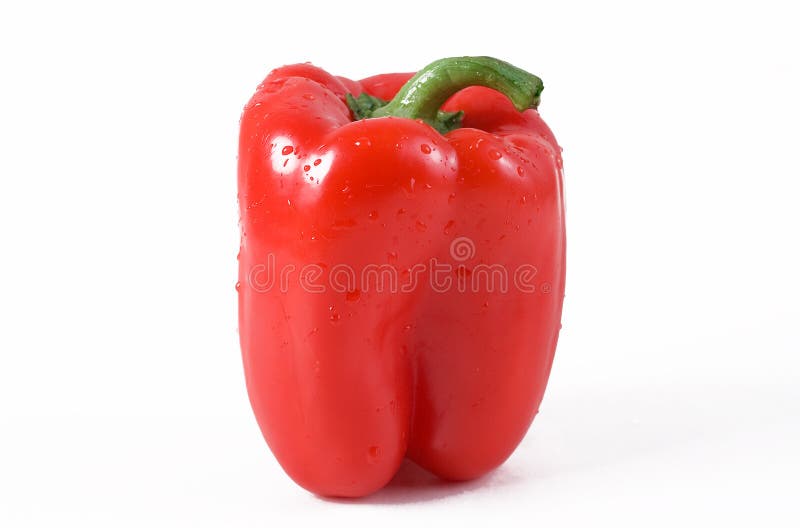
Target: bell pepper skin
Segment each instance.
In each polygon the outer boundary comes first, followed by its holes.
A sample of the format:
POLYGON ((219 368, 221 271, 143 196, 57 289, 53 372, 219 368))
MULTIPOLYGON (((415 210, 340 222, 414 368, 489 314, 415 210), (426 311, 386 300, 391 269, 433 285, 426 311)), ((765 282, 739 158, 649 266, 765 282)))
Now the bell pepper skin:
POLYGON ((358 82, 334 76, 309 64, 285 66, 270 72, 245 108, 241 122, 238 176, 241 235, 238 284, 240 337, 248 395, 261 431, 281 466, 300 486, 323 496, 359 497, 375 492, 391 480, 405 456, 446 480, 477 478, 501 464, 519 444, 538 410, 550 371, 559 332, 565 281, 565 230, 560 147, 535 108, 541 88, 537 78, 491 58, 458 58, 438 61, 412 78, 411 74, 378 75, 358 82), (455 286, 468 280, 479 264, 498 265, 509 272, 507 290, 455 286), (431 263, 453 263, 450 288, 432 288, 427 274, 414 267, 431 263), (361 93, 390 102, 363 119, 354 120, 361 93), (532 292, 515 284, 515 269, 536 274, 532 292), (370 267, 383 266, 385 284, 359 282, 370 267), (457 239, 467 244, 467 254, 454 259, 457 239), (411 291, 400 291, 417 272, 420 283, 411 291), (345 269, 360 280, 347 283, 345 269))

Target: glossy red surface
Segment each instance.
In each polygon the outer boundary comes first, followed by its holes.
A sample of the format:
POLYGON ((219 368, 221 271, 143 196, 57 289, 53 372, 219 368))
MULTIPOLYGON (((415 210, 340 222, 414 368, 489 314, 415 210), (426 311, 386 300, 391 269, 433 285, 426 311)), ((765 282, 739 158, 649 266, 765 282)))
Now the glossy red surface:
POLYGON ((463 127, 443 136, 422 122, 390 117, 353 122, 343 94, 362 90, 389 99, 411 75, 394 73, 357 82, 340 79, 308 64, 278 68, 267 77, 243 111, 239 159, 239 198, 242 228, 239 295, 241 344, 250 401, 265 438, 283 468, 299 485, 321 495, 361 496, 379 489, 391 479, 405 456, 445 479, 471 479, 500 465, 520 442, 536 414, 547 383, 560 326, 565 267, 565 233, 560 148, 535 109, 519 113, 503 95, 487 88, 471 87, 451 97, 444 109, 465 111, 463 127), (491 289, 487 280, 476 286, 473 280, 480 266, 506 271, 506 292, 499 277, 491 289), (452 268, 439 276, 450 288, 434 288, 429 281, 433 259, 452 268), (527 269, 533 292, 516 285, 520 269, 527 269), (414 275, 420 281, 412 291, 401 291, 414 275), (467 254, 454 253, 457 238, 467 254))

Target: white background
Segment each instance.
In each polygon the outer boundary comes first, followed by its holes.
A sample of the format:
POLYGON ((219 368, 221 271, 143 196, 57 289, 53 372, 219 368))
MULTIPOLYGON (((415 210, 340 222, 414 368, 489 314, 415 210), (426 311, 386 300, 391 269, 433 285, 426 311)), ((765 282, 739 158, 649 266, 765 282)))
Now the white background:
POLYGON ((0 526, 279 526, 285 516, 317 526, 468 525, 503 519, 539 526, 664 526, 752 523, 798 525, 800 417, 798 206, 799 40, 791 2, 586 2, 458 2, 449 7, 433 2, 259 2, 244 4, 32 2, 0 9, 0 310, 0 526), (263 442, 246 399, 236 331, 236 254, 238 243, 235 175, 239 112, 259 82, 273 66, 309 60, 337 74, 358 78, 381 72, 414 70, 439 57, 471 54, 494 55, 541 75, 546 85, 540 109, 564 148, 568 210, 568 281, 561 342, 542 410, 521 447, 501 469, 476 482, 447 486, 408 466, 388 488, 361 502, 324 501, 298 488, 284 475, 263 442))

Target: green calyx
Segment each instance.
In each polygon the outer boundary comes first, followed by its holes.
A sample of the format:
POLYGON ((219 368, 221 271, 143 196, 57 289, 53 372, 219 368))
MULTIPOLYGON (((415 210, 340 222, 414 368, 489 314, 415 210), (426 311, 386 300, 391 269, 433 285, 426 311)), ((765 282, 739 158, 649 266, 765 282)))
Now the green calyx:
MULTIPOLYGON (((381 99, 364 93, 360 94, 357 98, 348 93, 346 96, 346 101, 356 120, 366 119, 373 117, 382 117, 374 114, 376 111, 387 105, 387 101, 381 99)), ((428 123, 443 134, 455 129, 460 128, 463 115, 463 111, 453 112, 438 111, 436 118, 433 122, 428 123)))
POLYGON ((423 68, 406 83, 392 100, 387 102, 363 93, 357 97, 347 94, 347 102, 356 120, 379 117, 394 116, 422 120, 443 134, 460 127, 463 112, 444 112, 439 109, 452 95, 466 87, 476 85, 492 88, 506 95, 520 112, 538 106, 543 86, 541 79, 508 63, 489 57, 455 57, 438 60, 423 68))

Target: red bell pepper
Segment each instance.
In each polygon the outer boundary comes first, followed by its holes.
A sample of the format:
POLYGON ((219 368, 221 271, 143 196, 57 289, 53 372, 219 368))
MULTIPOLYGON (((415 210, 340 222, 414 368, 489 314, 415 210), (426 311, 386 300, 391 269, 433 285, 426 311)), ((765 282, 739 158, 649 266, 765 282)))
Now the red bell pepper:
POLYGON ((239 300, 240 337, 249 399, 265 439, 285 471, 305 489, 326 496, 364 496, 382 487, 394 476, 404 456, 444 479, 462 480, 477 477, 500 465, 521 441, 538 410, 548 378, 559 332, 565 279, 565 234, 560 147, 536 110, 542 88, 539 78, 501 61, 483 56, 438 60, 416 74, 379 75, 357 82, 334 76, 307 63, 272 70, 246 106, 241 123, 238 175, 241 233, 239 300))

